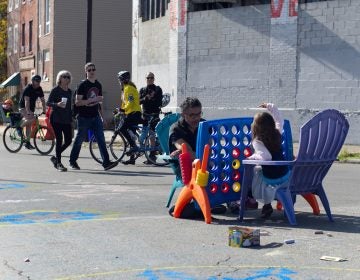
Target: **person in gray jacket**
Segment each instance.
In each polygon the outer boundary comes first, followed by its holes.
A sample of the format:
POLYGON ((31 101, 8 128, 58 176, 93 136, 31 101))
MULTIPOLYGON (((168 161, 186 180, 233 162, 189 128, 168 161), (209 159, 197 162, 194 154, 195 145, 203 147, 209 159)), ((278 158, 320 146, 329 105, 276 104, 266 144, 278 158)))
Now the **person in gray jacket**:
POLYGON ((72 91, 69 87, 71 80, 71 75, 69 71, 63 70, 58 73, 56 78, 57 86, 52 89, 47 102, 47 106, 52 107, 52 112, 50 116, 50 122, 53 128, 55 134, 56 142, 56 156, 52 156, 50 159, 56 169, 62 172, 67 171, 67 168, 62 165, 61 159, 61 155, 64 150, 71 144, 72 140, 72 91))

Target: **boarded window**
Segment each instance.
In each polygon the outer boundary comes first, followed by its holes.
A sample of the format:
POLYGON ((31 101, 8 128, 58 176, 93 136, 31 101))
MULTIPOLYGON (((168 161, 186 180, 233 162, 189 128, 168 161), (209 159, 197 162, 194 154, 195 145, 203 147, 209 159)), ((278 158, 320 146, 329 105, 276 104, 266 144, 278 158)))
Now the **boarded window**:
POLYGON ((143 22, 146 21, 164 16, 165 16, 170 0, 141 0, 140 2, 140 6, 139 15, 142 19, 143 22))

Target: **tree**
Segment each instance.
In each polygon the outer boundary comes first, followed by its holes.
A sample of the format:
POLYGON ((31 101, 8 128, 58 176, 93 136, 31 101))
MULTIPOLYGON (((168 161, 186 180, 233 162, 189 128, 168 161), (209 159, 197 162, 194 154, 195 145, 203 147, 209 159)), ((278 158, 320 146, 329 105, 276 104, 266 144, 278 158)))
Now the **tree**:
POLYGON ((6 67, 7 61, 7 54, 6 56, 7 48, 7 0, 0 0, 0 81, 4 81, 6 79, 7 75, 6 67))

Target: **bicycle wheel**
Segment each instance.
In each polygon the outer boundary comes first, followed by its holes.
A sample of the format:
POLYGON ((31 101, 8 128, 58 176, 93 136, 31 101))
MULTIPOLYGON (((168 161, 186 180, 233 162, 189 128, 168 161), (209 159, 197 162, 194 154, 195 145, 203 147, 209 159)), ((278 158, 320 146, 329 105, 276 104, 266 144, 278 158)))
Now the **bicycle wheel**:
POLYGON ((19 132, 18 132, 17 128, 11 127, 12 126, 7 126, 4 131, 3 136, 3 142, 5 147, 9 152, 13 153, 17 153, 22 147, 23 143, 23 139, 22 135, 18 135, 21 133, 19 132))
POLYGON ((169 164, 169 161, 167 160, 162 159, 161 156, 162 155, 167 154, 163 152, 161 147, 159 143, 159 141, 157 137, 155 137, 155 145, 153 148, 151 145, 150 139, 155 136, 148 136, 145 141, 145 146, 144 150, 145 156, 147 160, 155 165, 160 166, 164 166, 169 164))
MULTIPOLYGON (((93 159, 97 162, 101 164, 102 164, 103 161, 101 155, 99 147, 94 135, 93 135, 90 140, 89 143, 89 147, 90 153, 93 159)), ((103 130, 105 139, 106 146, 109 152, 109 150, 112 137, 114 134, 114 130, 109 129, 105 129, 103 130)), ((110 157, 110 152, 109 155, 110 157)))
POLYGON ((115 133, 117 134, 113 134, 110 145, 110 150, 112 155, 115 159, 116 161, 120 161, 124 156, 127 148, 128 146, 127 142, 125 140, 124 136, 120 133, 115 133))
POLYGON ((53 149, 55 145, 55 139, 49 139, 49 137, 45 137, 45 136, 47 132, 47 127, 43 126, 40 126, 36 132, 33 141, 34 141, 34 145, 37 151, 42 155, 48 155, 53 149))

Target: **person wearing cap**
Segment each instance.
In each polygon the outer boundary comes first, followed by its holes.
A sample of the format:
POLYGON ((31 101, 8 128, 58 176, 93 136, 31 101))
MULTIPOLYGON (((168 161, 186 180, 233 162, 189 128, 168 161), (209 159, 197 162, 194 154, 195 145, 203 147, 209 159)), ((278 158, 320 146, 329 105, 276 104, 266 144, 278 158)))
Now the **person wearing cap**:
POLYGON ((25 144, 25 148, 30 149, 35 149, 30 143, 31 125, 35 120, 34 113, 36 105, 36 101, 40 98, 42 105, 42 111, 45 115, 46 107, 45 100, 43 91, 40 85, 41 81, 41 77, 38 75, 34 75, 31 80, 31 83, 27 85, 22 94, 19 104, 19 111, 22 115, 24 121, 22 126, 27 128, 25 133, 26 137, 25 144))
POLYGON ((85 64, 84 68, 87 78, 80 83, 77 89, 75 99, 75 105, 77 108, 77 125, 78 129, 70 155, 69 163, 71 168, 75 170, 80 170, 77 160, 79 156, 82 145, 88 134, 88 130, 92 131, 96 139, 102 159, 102 165, 105 171, 117 166, 118 162, 110 162, 109 154, 106 145, 103 129, 103 119, 101 113, 101 104, 103 100, 102 87, 101 83, 96 78, 96 72, 95 63, 89 62, 85 64))
MULTIPOLYGON (((150 129, 155 132, 155 128, 160 119, 159 116, 161 109, 163 93, 161 87, 154 84, 155 76, 153 72, 148 72, 145 77, 147 86, 140 89, 140 103, 142 106, 142 113, 143 113, 142 117, 144 121, 144 126, 150 125, 150 129), (148 121, 152 118, 151 124, 148 121)), ((155 147, 155 140, 153 136, 150 140, 151 147, 155 147)), ((156 155, 152 150, 149 155, 156 161, 156 155)), ((143 164, 152 164, 147 159, 143 164)))
POLYGON ((128 128, 133 130, 133 126, 137 125, 142 122, 141 115, 141 109, 139 99, 139 94, 135 84, 131 81, 131 77, 130 72, 126 71, 120 71, 118 74, 118 78, 120 85, 122 89, 122 94, 121 96, 122 102, 120 111, 125 114, 124 124, 122 126, 120 130, 123 135, 126 139, 130 145, 130 149, 128 153, 130 154, 130 159, 126 161, 121 162, 126 165, 129 164, 135 165, 135 156, 134 154, 138 149, 134 139, 129 135, 128 128))

